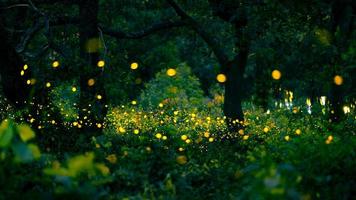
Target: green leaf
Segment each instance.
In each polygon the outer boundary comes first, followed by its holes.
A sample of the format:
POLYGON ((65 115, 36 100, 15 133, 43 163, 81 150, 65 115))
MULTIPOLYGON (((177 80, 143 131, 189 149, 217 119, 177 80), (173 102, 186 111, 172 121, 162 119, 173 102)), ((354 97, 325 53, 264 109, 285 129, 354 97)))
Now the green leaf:
POLYGON ((33 144, 28 144, 28 148, 31 150, 33 157, 33 158, 37 159, 41 157, 41 153, 37 145, 33 144))
POLYGON ((29 146, 24 143, 17 143, 13 145, 12 144, 12 148, 15 155, 15 161, 20 162, 31 162, 34 158, 34 156, 29 146))
POLYGON ((27 125, 21 124, 22 125, 18 125, 17 128, 19 134, 22 141, 26 142, 31 139, 35 137, 35 134, 31 128, 27 125))
POLYGON ((0 147, 6 147, 10 144, 13 137, 13 132, 12 123, 10 121, 6 120, 5 120, 1 123, 0 128, 0 147))

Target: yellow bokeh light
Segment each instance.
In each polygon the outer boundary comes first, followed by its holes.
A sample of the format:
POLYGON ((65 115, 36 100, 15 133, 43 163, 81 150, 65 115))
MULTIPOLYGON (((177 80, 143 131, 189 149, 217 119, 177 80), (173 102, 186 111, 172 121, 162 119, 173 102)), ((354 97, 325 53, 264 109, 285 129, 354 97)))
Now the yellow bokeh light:
POLYGON ((298 135, 302 134, 301 133, 301 130, 300 129, 296 129, 295 133, 298 135))
POLYGON ((334 78, 334 83, 337 85, 342 85, 343 84, 343 80, 342 76, 338 75, 337 74, 334 78))
POLYGON ((30 84, 33 85, 36 83, 36 79, 32 78, 31 80, 30 78, 30 84))
POLYGON ((23 70, 21 70, 20 74, 22 77, 25 73, 25 71, 23 70))
POLYGON ((76 92, 77 90, 77 88, 73 86, 72 89, 71 87, 72 92, 76 92))
POLYGON ((26 64, 23 66, 23 70, 27 70, 28 69, 28 65, 26 64))
POLYGON ((136 105, 137 103, 134 99, 131 103, 132 105, 136 105))
POLYGON ((166 73, 167 75, 171 77, 176 75, 176 73, 177 73, 175 69, 171 68, 169 68, 166 73))
POLYGON ((103 97, 99 94, 95 97, 99 100, 103 99, 101 98, 103 97))
POLYGON ((222 74, 218 74, 216 77, 217 81, 221 83, 222 83, 226 82, 227 78, 226 79, 226 75, 222 74))
POLYGON ((290 139, 290 135, 289 137, 288 135, 283 138, 287 141, 291 140, 290 139))
POLYGON ((331 135, 329 135, 327 139, 330 141, 332 141, 333 140, 333 136, 331 135))
POLYGON ((278 70, 273 70, 272 73, 272 78, 276 80, 279 80, 281 77, 282 76, 280 71, 278 70))
POLYGON ((162 138, 162 134, 158 133, 154 136, 158 139, 162 138))
POLYGON ((181 138, 183 141, 187 140, 188 139, 187 135, 182 135, 181 138))
POLYGON ((54 61, 52 64, 52 67, 55 68, 59 67, 59 62, 58 61, 54 61))
POLYGON ((213 142, 214 140, 213 136, 212 138, 211 136, 209 139, 209 142, 213 142))
POLYGON ((101 60, 99 62, 98 60, 97 66, 101 68, 103 68, 105 65, 105 61, 101 60))
POLYGON ((135 133, 133 134, 139 134, 139 130, 137 129, 136 128, 133 132, 135 133))
POLYGON ((91 78, 92 79, 89 79, 87 83, 89 87, 90 86, 93 86, 95 84, 95 80, 91 78))
POLYGON ((134 62, 132 63, 131 63, 130 67, 133 71, 134 70, 138 68, 138 63, 134 62))
POLYGON ((183 165, 187 163, 187 157, 183 155, 181 155, 176 158, 176 162, 181 165, 183 165))
POLYGON ((270 128, 266 127, 262 130, 266 133, 270 130, 268 129, 270 128))
POLYGON ((118 130, 119 133, 125 133, 126 132, 125 128, 121 127, 119 127, 118 130))
POLYGON ((210 137, 210 133, 209 132, 205 132, 204 135, 204 137, 209 138, 210 137))
POLYGON ((47 82, 46 85, 47 88, 51 87, 51 83, 49 82, 47 82))

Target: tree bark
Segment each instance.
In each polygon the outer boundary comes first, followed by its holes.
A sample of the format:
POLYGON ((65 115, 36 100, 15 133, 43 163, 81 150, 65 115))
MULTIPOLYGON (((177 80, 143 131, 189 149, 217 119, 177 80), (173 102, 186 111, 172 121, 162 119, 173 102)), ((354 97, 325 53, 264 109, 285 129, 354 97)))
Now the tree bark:
POLYGON ((99 53, 100 41, 98 29, 98 0, 87 0, 79 5, 80 14, 79 15, 80 22, 79 23, 80 45, 81 59, 82 57, 80 80, 80 95, 79 110, 80 124, 87 128, 91 129, 95 128, 98 124, 102 124, 106 115, 107 110, 105 106, 106 97, 102 77, 103 68, 99 68, 97 64, 99 60, 99 53), (92 86, 88 85, 88 79, 94 79, 96 83, 92 86), (101 99, 96 98, 100 94, 101 99))
POLYGON ((11 43, 8 39, 8 36, 0 18, 0 39, 2 43, 0 46, 0 67, 1 83, 3 92, 8 101, 13 105, 18 108, 22 108, 26 105, 26 101, 29 101, 32 87, 26 83, 31 77, 30 68, 26 70, 23 76, 20 75, 21 70, 23 70, 25 63, 19 54, 18 55, 11 43))

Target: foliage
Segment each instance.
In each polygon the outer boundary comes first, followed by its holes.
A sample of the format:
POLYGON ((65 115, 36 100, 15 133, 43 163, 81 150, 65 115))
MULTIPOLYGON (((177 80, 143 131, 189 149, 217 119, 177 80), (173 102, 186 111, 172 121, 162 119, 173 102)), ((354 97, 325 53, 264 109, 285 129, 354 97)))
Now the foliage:
POLYGON ((176 74, 169 76, 167 70, 165 69, 158 73, 157 73, 155 78, 148 83, 140 96, 140 103, 144 109, 150 109, 157 108, 161 102, 167 106, 177 106, 182 109, 186 109, 189 107, 199 107, 203 104, 204 100, 203 92, 200 87, 200 83, 196 77, 192 75, 190 68, 186 64, 182 64, 174 69, 176 74))

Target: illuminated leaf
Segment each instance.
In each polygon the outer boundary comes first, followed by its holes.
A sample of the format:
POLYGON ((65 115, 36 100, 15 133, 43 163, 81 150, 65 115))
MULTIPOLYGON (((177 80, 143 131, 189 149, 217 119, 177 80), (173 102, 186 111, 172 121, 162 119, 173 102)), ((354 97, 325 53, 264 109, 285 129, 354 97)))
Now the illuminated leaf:
POLYGON ((0 128, 0 147, 6 147, 10 144, 13 137, 13 130, 11 122, 7 121, 9 120, 5 120, 1 123, 0 128))
POLYGON ((17 126, 17 129, 19 134, 22 141, 26 142, 31 139, 35 137, 35 134, 31 128, 27 125, 22 124, 22 125, 17 126))

